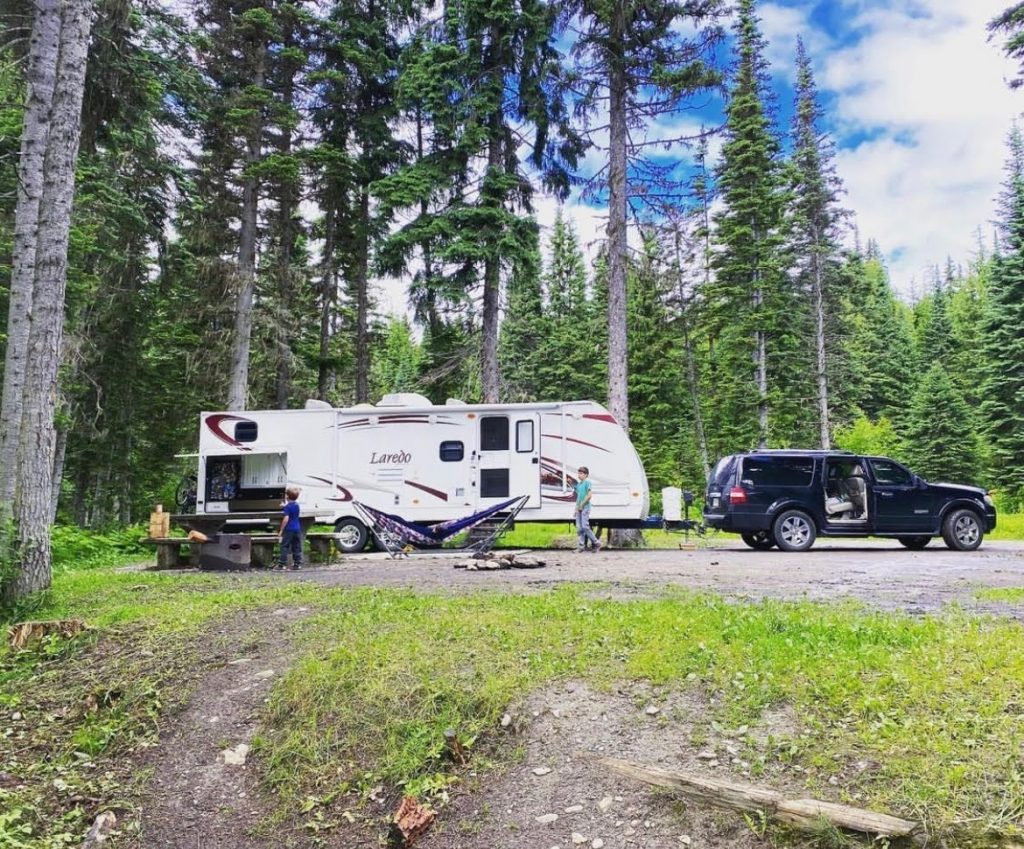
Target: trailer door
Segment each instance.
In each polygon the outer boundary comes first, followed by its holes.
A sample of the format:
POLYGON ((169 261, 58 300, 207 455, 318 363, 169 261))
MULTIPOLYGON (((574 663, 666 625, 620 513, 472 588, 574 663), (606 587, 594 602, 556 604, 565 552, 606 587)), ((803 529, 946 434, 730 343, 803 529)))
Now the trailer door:
POLYGON ((510 498, 511 478, 511 449, 510 420, 508 415, 482 415, 479 420, 479 451, 478 480, 479 504, 481 508, 487 507, 510 498))
POLYGON ((525 509, 541 507, 540 424, 539 415, 534 413, 525 413, 512 416, 511 474, 510 497, 529 495, 529 500, 524 504, 525 509))

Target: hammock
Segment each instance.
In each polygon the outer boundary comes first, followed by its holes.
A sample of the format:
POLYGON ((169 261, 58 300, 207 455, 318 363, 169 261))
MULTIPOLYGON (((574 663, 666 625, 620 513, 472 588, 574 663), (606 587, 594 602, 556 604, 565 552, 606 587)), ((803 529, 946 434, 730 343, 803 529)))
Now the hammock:
POLYGON ((413 544, 421 546, 438 546, 463 531, 471 529, 503 511, 509 511, 499 526, 489 536, 470 547, 478 553, 488 550, 502 533, 509 528, 529 497, 518 496, 466 517, 430 525, 425 525, 403 519, 396 515, 383 512, 357 501, 351 502, 384 549, 394 557, 404 552, 405 547, 413 544))

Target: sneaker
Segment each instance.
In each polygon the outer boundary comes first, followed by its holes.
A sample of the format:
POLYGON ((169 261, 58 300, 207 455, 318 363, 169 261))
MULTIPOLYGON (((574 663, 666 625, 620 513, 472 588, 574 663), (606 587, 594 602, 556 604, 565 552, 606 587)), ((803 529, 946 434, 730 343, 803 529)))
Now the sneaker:
POLYGON ((591 549, 591 553, 596 553, 602 550, 603 546, 603 544, 599 542, 591 549))

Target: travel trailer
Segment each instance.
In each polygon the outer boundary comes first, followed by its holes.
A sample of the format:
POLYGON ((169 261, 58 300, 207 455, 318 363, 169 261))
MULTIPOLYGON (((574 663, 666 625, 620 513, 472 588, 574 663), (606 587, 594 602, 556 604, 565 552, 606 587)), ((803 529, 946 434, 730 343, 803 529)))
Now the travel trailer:
POLYGON ((308 401, 305 409, 200 413, 196 513, 223 514, 278 510, 287 485, 301 486, 300 509, 335 524, 339 549, 357 552, 367 543, 368 530, 351 503, 357 501, 414 522, 431 523, 460 518, 517 496, 528 496, 517 521, 573 521, 576 470, 587 465, 593 486, 591 519, 604 527, 634 527, 648 514, 649 494, 644 468, 625 432, 602 406, 591 401, 520 404, 474 405, 452 400, 437 406, 418 394, 386 395, 379 404, 336 409, 320 401, 308 401))

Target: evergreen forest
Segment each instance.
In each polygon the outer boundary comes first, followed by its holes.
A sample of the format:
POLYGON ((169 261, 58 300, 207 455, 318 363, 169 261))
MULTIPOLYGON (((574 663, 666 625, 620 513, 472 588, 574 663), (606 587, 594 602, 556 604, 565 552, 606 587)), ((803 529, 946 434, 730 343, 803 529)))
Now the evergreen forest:
MULTIPOLYGON (((2 0, 0 14, 0 307, 4 377, 0 453, 3 580, 15 594, 49 584, 48 527, 55 521, 96 528, 139 521, 157 501, 169 505, 196 443, 198 411, 302 407, 309 398, 347 407, 399 391, 474 402, 591 399, 604 403, 632 437, 655 492, 670 484, 699 491, 717 456, 759 446, 835 447, 894 455, 924 477, 988 485, 1006 510, 1024 502, 1024 133, 1010 132, 996 222, 978 221, 977 251, 941 262, 921 279, 914 299, 897 294, 888 275, 883 234, 859 234, 856 211, 847 208, 810 56, 801 43, 792 59, 793 103, 777 102, 755 0, 568 0, 2 0), (541 228, 538 205, 576 197, 604 210, 600 228, 581 233, 565 210, 541 228), (647 130, 709 102, 721 103, 721 120, 671 138, 647 130), (382 306, 384 287, 401 287, 407 308, 396 314, 382 306)), ((992 22, 993 48, 1024 55, 1022 3, 992 22)))

